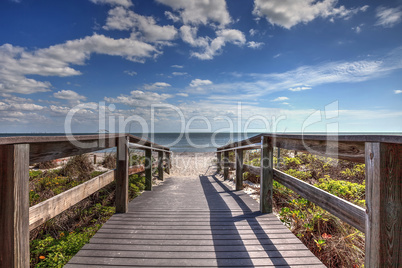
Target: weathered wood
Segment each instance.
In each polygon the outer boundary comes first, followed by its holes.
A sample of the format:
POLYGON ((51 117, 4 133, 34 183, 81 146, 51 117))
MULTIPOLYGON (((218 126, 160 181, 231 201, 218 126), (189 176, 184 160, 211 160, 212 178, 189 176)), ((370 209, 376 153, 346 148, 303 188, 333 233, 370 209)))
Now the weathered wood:
POLYGON ((115 198, 116 212, 119 213, 126 213, 128 210, 128 175, 129 159, 129 155, 128 138, 123 136, 118 139, 117 153, 116 160, 116 179, 115 177, 116 185, 116 200, 115 198))
POLYGON ((237 148, 235 158, 236 156, 236 191, 242 190, 243 188, 243 151, 242 149, 238 149, 237 148))
POLYGON ((277 168, 279 168, 280 164, 280 149, 281 148, 277 147, 277 166, 276 164, 277 168))
POLYGON ((223 169, 224 173, 223 178, 224 176, 224 180, 228 180, 229 178, 229 152, 227 151, 226 150, 223 154, 223 169))
POLYGON ((145 152, 145 175, 146 179, 145 184, 145 190, 150 191, 152 190, 152 153, 151 149, 146 149, 145 152))
POLYGON ((159 180, 164 180, 164 173, 163 175, 164 171, 163 166, 164 157, 164 153, 163 151, 159 151, 158 154, 158 176, 159 180))
POLYGON ((165 166, 165 170, 167 174, 170 174, 170 167, 171 169, 170 165, 171 167, 170 160, 171 162, 170 158, 171 159, 170 153, 165 153, 165 161, 166 165, 165 166))
POLYGON ((263 213, 272 213, 272 206, 273 202, 272 198, 273 186, 273 153, 272 138, 264 136, 261 139, 261 162, 260 185, 260 211, 263 213))
POLYGON ((29 233, 28 228, 29 214, 29 144, 18 144, 16 145, 0 145, 0 239, 0 267, 14 267, 29 268, 29 233))
POLYGON ((331 213, 342 220, 358 229, 363 232, 365 231, 365 210, 362 208, 354 204, 329 193, 305 182, 280 171, 275 169, 274 172, 274 179, 280 183, 294 191, 301 196, 306 199, 312 202, 331 213))
POLYGON ((237 142, 216 149, 219 151, 240 146, 244 146, 259 143, 262 136, 268 136, 274 138, 273 146, 291 150, 295 150, 303 152, 306 152, 322 156, 330 157, 357 162, 364 163, 365 160, 364 155, 364 142, 369 141, 377 141, 401 144, 402 142, 402 135, 321 135, 287 135, 261 134, 249 139, 237 142))
POLYGON ((221 160, 222 162, 221 155, 222 153, 221 152, 217 152, 217 173, 220 173, 221 169, 221 160))
POLYGON ((367 208, 366 221, 365 265, 367 267, 401 267, 402 261, 402 144, 376 143, 367 142, 366 145, 366 204, 367 208))
POLYGON ((116 147, 118 138, 123 137, 128 137, 129 141, 135 143, 146 146, 150 146, 155 149, 169 150, 168 148, 148 141, 129 134, 100 134, 96 135, 87 135, 65 136, 40 136, 18 137, 8 137, 0 138, 0 144, 30 144, 30 164, 62 158, 91 152, 108 148, 116 147))
POLYGON ((115 178, 115 170, 111 170, 94 178, 77 186, 51 198, 36 205, 29 208, 29 230, 32 230, 44 223, 48 220, 54 217, 101 189, 112 182, 115 178))
MULTIPOLYGON (((278 170, 275 168, 273 172, 275 180, 294 191, 298 194, 326 210, 361 231, 365 233, 365 210, 358 206, 329 193, 316 187, 278 170)), ((245 172, 249 172, 254 175, 261 175, 261 169, 262 168, 248 165, 243 165, 243 169, 245 172)), ((235 163, 230 163, 229 165, 234 167, 235 163)))

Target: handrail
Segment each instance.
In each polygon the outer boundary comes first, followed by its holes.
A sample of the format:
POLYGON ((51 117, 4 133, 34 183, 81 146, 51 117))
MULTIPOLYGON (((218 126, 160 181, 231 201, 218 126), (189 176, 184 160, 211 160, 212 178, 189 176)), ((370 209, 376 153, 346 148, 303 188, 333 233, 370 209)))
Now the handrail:
POLYGON ((230 165, 236 169, 236 190, 241 190, 242 184, 242 172, 248 169, 260 174, 260 209, 262 213, 272 212, 272 188, 274 179, 291 189, 301 196, 314 203, 365 233, 366 240, 365 245, 365 267, 391 267, 400 265, 402 245, 401 241, 402 233, 402 135, 291 135, 262 134, 217 148, 218 171, 223 163, 224 179, 228 179, 230 165), (273 168, 273 147, 301 151, 324 156, 364 163, 366 168, 366 210, 317 188, 280 171, 273 168), (257 167, 244 165, 242 159, 242 151, 254 147, 249 145, 261 142, 261 167, 256 171, 257 167), (229 151, 236 151, 236 163, 229 163, 229 151))
POLYGON ((54 136, 10 137, 0 138, 0 238, 0 249, 0 267, 29 267, 29 231, 35 228, 69 208, 112 182, 116 180, 116 213, 126 213, 128 209, 128 175, 145 171, 147 190, 152 190, 152 170, 153 164, 149 164, 152 160, 151 150, 158 151, 158 161, 159 179, 163 179, 163 161, 167 159, 169 167, 171 154, 169 148, 148 141, 129 134, 99 134, 97 135, 79 135, 73 137, 79 144, 70 142, 72 136, 54 136), (116 168, 98 176, 34 206, 29 207, 29 189, 28 185, 29 171, 29 164, 96 151, 117 146, 116 168), (138 148, 145 150, 146 165, 129 167, 129 147, 138 144, 138 148))

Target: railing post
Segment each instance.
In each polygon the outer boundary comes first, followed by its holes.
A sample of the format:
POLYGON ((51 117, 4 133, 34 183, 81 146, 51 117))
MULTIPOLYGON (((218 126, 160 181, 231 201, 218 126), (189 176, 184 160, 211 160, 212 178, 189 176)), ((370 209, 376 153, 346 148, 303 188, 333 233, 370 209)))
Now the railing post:
POLYGON ((279 169, 280 165, 280 149, 281 148, 277 147, 277 169, 279 169))
POLYGON ((263 213, 272 213, 272 206, 273 200, 272 202, 273 182, 273 149, 272 138, 265 136, 261 136, 261 165, 260 188, 260 211, 263 213))
POLYGON ((166 152, 165 154, 166 168, 165 166, 166 173, 170 175, 170 152, 166 152))
POLYGON ((244 189, 243 188, 243 150, 241 149, 236 149, 236 154, 235 152, 236 160, 236 191, 244 189))
POLYGON ((152 189, 152 164, 153 166, 152 159, 152 153, 151 149, 145 149, 145 175, 146 179, 145 186, 145 190, 151 191, 152 189))
POLYGON ((229 178, 229 151, 225 151, 224 153, 223 166, 224 176, 224 180, 228 180, 229 178))
POLYGON ((12 268, 17 267, 28 268, 30 259, 29 244, 29 146, 28 144, 15 144, 13 145, 4 145, 0 146, 0 240, 0 267, 8 267, 12 268))
POLYGON ((116 202, 115 200, 116 208, 116 213, 124 213, 128 212, 128 177, 129 157, 128 136, 123 136, 118 138, 117 153, 116 161, 117 159, 116 168, 116 202))
POLYGON ((164 180, 164 173, 163 175, 164 171, 163 165, 164 157, 164 152, 162 151, 158 151, 158 176, 159 180, 164 180))
POLYGON ((221 170, 221 152, 217 152, 217 172, 218 174, 221 170))
POLYGON ((402 209, 401 205, 402 201, 402 144, 395 144, 372 142, 365 142, 365 149, 366 179, 366 206, 365 259, 365 267, 397 267, 401 264, 402 258, 402 209))

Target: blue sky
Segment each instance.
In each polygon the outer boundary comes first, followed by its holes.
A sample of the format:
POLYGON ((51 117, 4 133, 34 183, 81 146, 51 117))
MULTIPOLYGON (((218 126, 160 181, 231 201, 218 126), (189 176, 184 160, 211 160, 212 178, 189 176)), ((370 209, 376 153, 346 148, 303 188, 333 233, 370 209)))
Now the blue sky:
POLYGON ((275 131, 280 133, 289 131, 402 132, 402 1, 265 0, 223 1, 155 0, 149 1, 119 0, 71 0, 67 1, 21 0, 3 0, 0 4, 0 132, 65 132, 66 122, 71 122, 73 132, 95 132, 99 130, 144 132, 207 131, 247 131, 252 132, 275 131))

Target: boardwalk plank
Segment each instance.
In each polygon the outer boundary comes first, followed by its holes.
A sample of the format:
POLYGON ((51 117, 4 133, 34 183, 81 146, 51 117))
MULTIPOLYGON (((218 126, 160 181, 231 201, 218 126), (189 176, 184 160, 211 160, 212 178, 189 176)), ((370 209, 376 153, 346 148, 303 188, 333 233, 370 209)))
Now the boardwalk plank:
POLYGON ((231 191, 223 182, 223 178, 214 176, 201 176, 190 178, 167 178, 160 186, 154 187, 152 192, 145 192, 139 197, 130 202, 128 213, 113 215, 94 236, 70 261, 65 267, 109 267, 267 267, 324 267, 320 261, 272 214, 260 214, 258 203, 242 191, 231 191))

